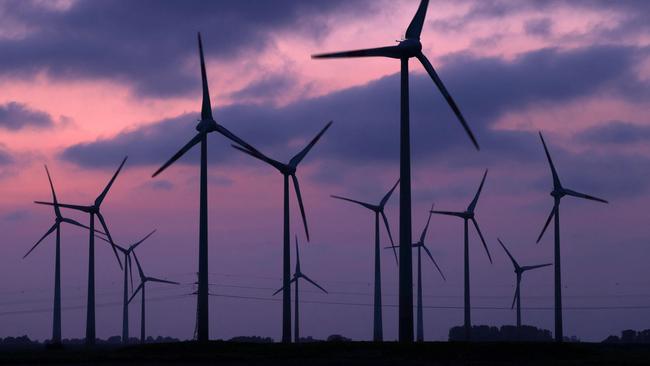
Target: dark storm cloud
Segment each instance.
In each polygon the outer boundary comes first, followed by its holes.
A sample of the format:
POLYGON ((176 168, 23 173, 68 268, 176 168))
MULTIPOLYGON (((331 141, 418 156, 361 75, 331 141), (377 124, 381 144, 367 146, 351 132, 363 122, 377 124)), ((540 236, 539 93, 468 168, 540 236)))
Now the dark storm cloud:
POLYGON ((365 14, 372 9, 367 0, 350 2, 344 0, 310 1, 291 0, 253 1, 224 0, 218 1, 161 1, 147 0, 137 1, 81 0, 72 3, 70 9, 60 10, 36 1, 12 1, 0 3, 0 21, 23 26, 29 30, 24 37, 0 38, 0 75, 15 77, 30 77, 43 70, 51 77, 59 79, 108 79, 131 85, 138 95, 162 97, 194 93, 198 75, 195 67, 185 67, 197 63, 196 32, 202 30, 207 55, 220 59, 233 59, 249 51, 258 52, 266 46, 272 33, 276 31, 294 31, 312 38, 321 37, 327 30, 322 16, 335 12, 355 14, 362 8, 365 14))
MULTIPOLYGON (((524 109, 531 105, 559 104, 600 93, 608 93, 625 98, 630 94, 648 90, 648 86, 631 74, 638 50, 631 47, 594 47, 571 51, 548 49, 527 53, 511 61, 492 58, 478 58, 463 54, 447 57, 445 67, 438 71, 463 110, 482 146, 481 154, 475 153, 461 128, 428 77, 422 74, 413 74, 411 78, 412 140, 414 165, 425 161, 429 164, 442 163, 452 165, 457 169, 504 163, 543 163, 538 137, 528 132, 494 130, 490 126, 504 113, 524 109)), ((313 99, 299 101, 284 107, 265 105, 235 105, 215 110, 216 119, 237 134, 278 160, 287 160, 294 154, 332 118, 335 122, 308 160, 316 158, 345 163, 350 166, 372 163, 393 165, 397 163, 399 124, 399 79, 396 74, 366 84, 313 99)), ((86 167, 114 166, 125 152, 132 156, 131 164, 160 165, 193 136, 197 114, 193 113, 123 132, 112 138, 74 145, 63 152, 63 158, 86 167)), ((222 137, 212 137, 210 146, 211 162, 219 165, 236 163, 259 164, 232 149, 222 137)), ((196 150, 180 162, 193 164, 199 161, 196 150)), ((341 174, 336 172, 319 174, 341 174)))
POLYGON ((5 104, 0 104, 0 128, 15 131, 28 127, 35 128, 45 128, 53 126, 54 123, 51 117, 48 113, 30 108, 24 104, 16 102, 9 102, 5 104))
POLYGON ((650 141, 650 126, 621 121, 611 121, 604 124, 587 129, 581 132, 577 135, 577 139, 581 142, 601 144, 625 144, 650 141))

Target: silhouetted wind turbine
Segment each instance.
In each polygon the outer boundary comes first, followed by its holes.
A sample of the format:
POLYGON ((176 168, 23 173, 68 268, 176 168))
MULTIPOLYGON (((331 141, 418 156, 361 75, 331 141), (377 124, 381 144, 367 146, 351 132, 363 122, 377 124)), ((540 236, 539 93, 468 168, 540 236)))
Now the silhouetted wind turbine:
POLYGON ((442 94, 460 122, 476 148, 479 148, 476 140, 461 112, 428 59, 422 52, 420 37, 424 22, 429 0, 421 0, 419 7, 406 32, 406 39, 401 41, 395 46, 313 55, 312 58, 385 57, 399 59, 401 63, 401 93, 400 144, 400 236, 399 301, 399 341, 412 342, 413 338, 412 258, 411 239, 411 181, 409 107, 408 60, 414 57, 419 60, 442 94))
POLYGON ((207 134, 217 132, 232 141, 254 151, 255 149, 214 120, 212 113, 209 91, 200 32, 198 39, 201 69, 203 96, 201 114, 201 119, 196 127, 198 133, 160 168, 151 177, 155 177, 186 153, 197 144, 201 144, 200 191, 199 256, 199 273, 197 297, 197 341, 205 342, 209 340, 209 309, 208 274, 208 193, 207 180, 208 176, 207 169, 207 134))
POLYGON ((23 257, 24 260, 39 244, 53 232, 56 231, 55 262, 54 298, 53 311, 53 321, 52 344, 61 344, 61 285, 60 280, 61 276, 60 271, 60 229, 61 223, 66 223, 87 229, 89 228, 72 219, 66 218, 62 216, 48 168, 45 166, 46 171, 51 190, 55 217, 55 222, 51 227, 23 257))
POLYGON ((145 286, 147 282, 155 282, 162 283, 179 285, 179 283, 177 282, 160 279, 153 277, 146 276, 143 271, 140 264, 136 254, 133 250, 132 254, 135 259, 138 270, 141 283, 136 289, 131 296, 128 301, 129 304, 137 294, 139 292, 141 292, 141 343, 145 343, 145 326, 146 322, 145 303, 145 286))
POLYGON ((554 218, 555 237, 554 256, 555 264, 554 268, 555 272, 555 338, 556 342, 563 342, 563 336, 562 311, 561 288, 560 234, 559 207, 561 200, 564 196, 571 196, 604 203, 608 203, 606 200, 564 188, 560 182, 560 180, 541 132, 540 131, 539 135, 543 145, 545 152, 553 177, 553 190, 550 194, 554 199, 554 205, 540 234, 537 240, 538 244, 541 239, 552 219, 554 218))
MULTIPOLYGON (((130 275, 131 285, 132 291, 134 286, 133 286, 132 263, 131 254, 133 254, 135 249, 157 231, 153 230, 142 239, 135 243, 127 247, 121 247, 120 245, 114 244, 117 248, 124 256, 125 263, 123 271, 124 272, 123 287, 123 318, 122 341, 123 344, 128 344, 129 340, 129 317, 128 304, 129 300, 128 291, 128 275, 130 275)), ((101 237, 99 238, 107 242, 109 241, 101 237)))
POLYGON ((93 204, 88 206, 36 201, 37 204, 51 205, 55 207, 57 206, 83 212, 89 214, 89 255, 88 278, 87 310, 86 331, 86 345, 91 346, 95 344, 96 337, 95 320, 95 260, 94 251, 95 223, 95 216, 99 219, 100 223, 104 230, 104 234, 107 236, 121 269, 122 267, 116 247, 113 241, 104 218, 100 211, 100 206, 124 165, 128 157, 125 157, 107 185, 96 199, 93 204))
MULTIPOLYGON (((295 239, 296 257, 296 261, 295 272, 292 279, 289 282, 289 287, 291 283, 295 283, 295 293, 294 304, 295 310, 294 331, 295 343, 300 343, 299 332, 299 279, 301 278, 305 280, 325 293, 329 293, 325 289, 312 280, 301 271, 298 244, 297 235, 295 239)), ((284 286, 278 290, 272 295, 274 296, 281 291, 285 292, 286 288, 284 286)))
POLYGON ((501 245, 510 259, 514 267, 514 271, 516 275, 516 289, 512 304, 510 309, 514 308, 516 301, 517 308, 516 312, 517 318, 517 330, 520 331, 521 329, 521 297, 520 286, 523 273, 527 271, 539 268, 546 267, 551 265, 551 263, 529 266, 520 266, 511 254, 507 248, 502 241, 498 237, 498 240, 501 245))
POLYGON ((289 176, 292 179, 303 222, 307 240, 309 242, 309 232, 305 212, 298 180, 296 176, 296 171, 299 164, 331 125, 333 121, 329 121, 326 125, 311 141, 308 145, 290 160, 288 164, 281 163, 268 157, 256 149, 248 149, 233 145, 234 148, 268 164, 277 169, 284 176, 284 234, 283 257, 283 297, 283 312, 282 341, 286 343, 291 342, 291 317, 290 290, 289 286, 290 278, 290 221, 289 192, 289 176))
POLYGON ((379 220, 380 214, 382 218, 391 243, 395 257, 396 263, 398 259, 388 221, 384 212, 385 206, 399 183, 399 179, 380 202, 379 205, 375 205, 339 196, 333 195, 330 197, 358 204, 374 212, 375 216, 375 241, 374 264, 374 310, 373 333, 373 342, 383 342, 382 301, 381 286, 381 272, 380 249, 380 222, 379 220))
POLYGON ((487 168, 480 185, 472 201, 466 210, 463 212, 437 211, 433 210, 430 212, 444 215, 460 217, 464 220, 464 318, 465 338, 468 342, 471 337, 471 317, 470 294, 469 252, 468 223, 470 220, 475 227, 484 247, 490 261, 492 264, 492 259, 483 235, 475 218, 475 214, 474 212, 484 184, 488 172, 487 168))

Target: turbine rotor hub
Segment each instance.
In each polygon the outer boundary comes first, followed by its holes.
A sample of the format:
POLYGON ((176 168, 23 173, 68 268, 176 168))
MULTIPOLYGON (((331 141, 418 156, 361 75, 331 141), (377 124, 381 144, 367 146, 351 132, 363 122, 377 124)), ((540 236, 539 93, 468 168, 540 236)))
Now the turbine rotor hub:
POLYGON ((411 57, 415 57, 420 54, 422 49, 422 45, 419 40, 411 39, 407 39, 400 42, 399 46, 402 50, 403 56, 411 58, 411 57))

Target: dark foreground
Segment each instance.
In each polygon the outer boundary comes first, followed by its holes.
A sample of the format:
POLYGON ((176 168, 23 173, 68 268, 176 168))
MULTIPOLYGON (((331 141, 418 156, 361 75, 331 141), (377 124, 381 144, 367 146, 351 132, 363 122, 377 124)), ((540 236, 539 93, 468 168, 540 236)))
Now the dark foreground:
POLYGON ((325 365, 518 365, 650 365, 650 345, 565 344, 561 345, 541 343, 481 343, 473 344, 451 343, 431 343, 408 345, 393 343, 377 344, 356 342, 350 343, 317 343, 296 345, 214 342, 204 345, 186 342, 171 344, 156 344, 118 348, 102 348, 91 350, 70 348, 61 350, 32 349, 26 350, 0 350, 0 364, 15 364, 26 365, 39 364, 84 365, 104 364, 109 365, 158 365, 162 364, 177 365, 193 364, 202 365, 306 365, 310 366, 325 365))

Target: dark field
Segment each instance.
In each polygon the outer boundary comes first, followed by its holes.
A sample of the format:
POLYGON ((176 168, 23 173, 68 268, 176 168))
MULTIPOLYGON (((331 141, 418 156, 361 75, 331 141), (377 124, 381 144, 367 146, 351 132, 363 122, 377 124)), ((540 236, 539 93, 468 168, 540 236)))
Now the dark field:
POLYGON ((26 365, 35 364, 87 365, 96 364, 125 365, 146 364, 150 365, 165 364, 183 365, 187 364, 214 365, 319 365, 650 365, 650 345, 565 344, 561 345, 546 343, 477 343, 473 344, 451 343, 431 343, 408 345, 393 343, 376 344, 359 342, 345 343, 316 343, 296 345, 215 342, 205 345, 187 342, 171 344, 157 344, 119 348, 99 348, 91 351, 80 348, 69 348, 61 350, 32 349, 26 350, 0 351, 0 364, 17 364, 26 365))

